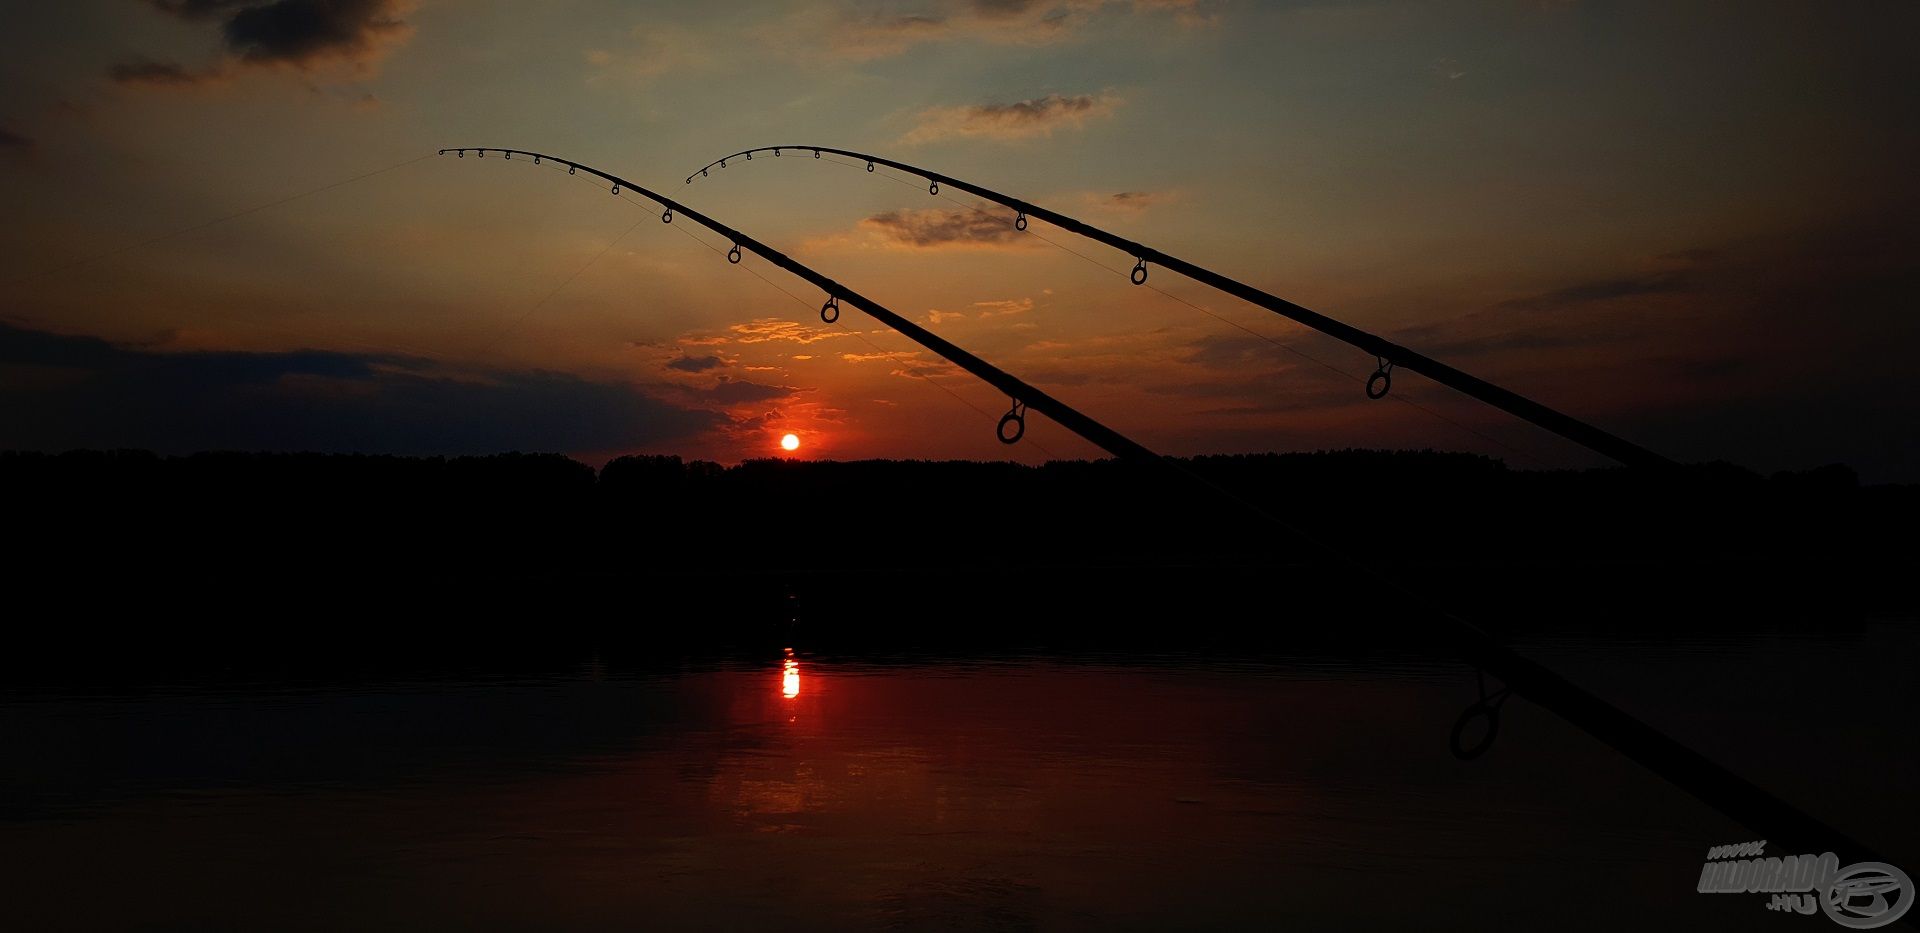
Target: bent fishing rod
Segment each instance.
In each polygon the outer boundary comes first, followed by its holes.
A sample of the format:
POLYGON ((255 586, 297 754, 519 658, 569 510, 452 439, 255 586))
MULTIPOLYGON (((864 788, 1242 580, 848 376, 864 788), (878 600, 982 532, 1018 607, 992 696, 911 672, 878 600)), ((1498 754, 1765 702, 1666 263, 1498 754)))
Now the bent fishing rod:
POLYGON ((842 300, 1009 395, 1012 404, 995 429, 1002 443, 1014 444, 1025 435, 1025 414, 1030 410, 1044 413, 1066 428, 1118 458, 1128 460, 1158 460, 1157 454, 1039 389, 921 327, 901 315, 744 234, 678 202, 612 174, 575 162, 525 150, 490 147, 439 150, 439 154, 473 152, 482 159, 490 151, 510 159, 516 155, 566 166, 569 174, 584 172, 610 182, 615 196, 626 188, 663 206, 662 223, 671 223, 678 213, 729 239, 733 244, 726 257, 737 265, 743 248, 822 289, 828 296, 820 311, 823 322, 836 323, 842 300))
MULTIPOLYGON (((1754 831, 1765 834, 1782 850, 1819 851, 1839 849, 1862 861, 1889 861, 1860 843, 1499 642, 1490 633, 1450 613, 1434 609, 1436 617, 1453 625, 1463 642, 1461 653, 1468 663, 1501 679, 1507 687, 1488 696, 1483 683, 1479 700, 1467 708, 1453 729, 1454 754, 1469 759, 1484 752, 1498 731, 1500 707, 1511 694, 1525 695, 1561 718, 1754 831), (1470 720, 1486 719, 1488 736, 1472 748, 1462 748, 1461 731, 1470 720)), ((519 149, 442 149, 439 153, 497 153, 509 159, 516 155, 566 166, 570 175, 583 171, 611 183, 614 195, 626 188, 662 206, 665 224, 678 213, 732 240, 728 261, 739 263, 742 247, 823 289, 829 297, 820 314, 830 324, 838 319, 838 300, 850 304, 1012 396, 1013 406, 996 428, 1002 442, 1016 443, 1023 433, 1026 409, 1044 412, 1064 426, 1120 458, 1178 468, 1176 464, 839 283, 744 234, 675 201, 609 173, 575 162, 519 149)), ((1390 586, 1402 589, 1355 559, 1329 548, 1330 553, 1390 586)), ((1276 517, 1259 513, 1316 546, 1326 547, 1276 517)), ((1228 491, 1201 480, 1220 494, 1247 506, 1228 491)))
POLYGON ((1413 371, 1630 467, 1671 467, 1671 459, 1538 402, 1378 336, 1229 277, 1037 205, 951 176, 870 154, 829 147, 792 145, 760 147, 744 150, 711 163, 686 178, 687 185, 736 159, 751 160, 754 153, 771 151, 778 158, 784 150, 797 154, 811 153, 816 160, 823 152, 863 160, 870 174, 878 164, 927 179, 929 193, 937 196, 943 184, 1015 210, 1014 229, 1026 231, 1029 218, 1038 218, 1066 230, 1123 251, 1136 259, 1129 280, 1140 286, 1148 279, 1148 264, 1158 265, 1309 327, 1374 355, 1377 367, 1366 383, 1366 395, 1372 400, 1386 396, 1396 367, 1413 371))

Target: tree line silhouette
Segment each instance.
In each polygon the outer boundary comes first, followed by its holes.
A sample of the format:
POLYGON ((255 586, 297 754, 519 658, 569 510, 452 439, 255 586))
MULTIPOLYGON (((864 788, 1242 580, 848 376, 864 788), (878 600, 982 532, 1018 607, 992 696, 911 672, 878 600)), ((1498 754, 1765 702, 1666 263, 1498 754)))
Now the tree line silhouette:
POLYGON ((0 480, 9 492, 10 582, 16 605, 44 605, 38 635, 107 631, 153 642, 209 625, 322 644, 347 633, 512 645, 571 624, 647 637, 702 638, 748 619, 790 624, 803 617, 900 629, 964 624, 970 632, 1085 631, 1146 615, 1286 638, 1363 619, 1375 625, 1438 605, 1505 624, 1540 624, 1546 618, 1658 630, 1678 615, 1705 624, 1755 611, 1805 613, 1809 624, 1827 628, 1879 607, 1912 608, 1901 580, 1913 563, 1920 487, 1860 485, 1845 466, 1764 476, 1721 463, 1663 470, 1516 471, 1486 457, 1429 451, 1348 450, 1176 460, 1176 471, 1110 460, 1053 463, 751 460, 732 466, 660 456, 622 456, 598 470, 560 455, 515 453, 456 458, 212 452, 172 458, 139 451, 0 454, 0 480))

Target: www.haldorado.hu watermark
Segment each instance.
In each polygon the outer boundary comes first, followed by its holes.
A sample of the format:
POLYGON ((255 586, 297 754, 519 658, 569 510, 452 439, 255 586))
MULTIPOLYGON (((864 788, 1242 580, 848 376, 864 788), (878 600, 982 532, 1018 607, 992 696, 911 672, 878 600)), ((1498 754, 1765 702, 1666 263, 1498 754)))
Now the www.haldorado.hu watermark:
POLYGON ((1767 909, 1810 915, 1817 909, 1842 926, 1853 929, 1873 929, 1895 922, 1913 905, 1914 893, 1910 879, 1900 869, 1882 862, 1862 862, 1841 868, 1835 853, 1764 857, 1765 840, 1710 848, 1696 889, 1701 893, 1770 893, 1767 909))

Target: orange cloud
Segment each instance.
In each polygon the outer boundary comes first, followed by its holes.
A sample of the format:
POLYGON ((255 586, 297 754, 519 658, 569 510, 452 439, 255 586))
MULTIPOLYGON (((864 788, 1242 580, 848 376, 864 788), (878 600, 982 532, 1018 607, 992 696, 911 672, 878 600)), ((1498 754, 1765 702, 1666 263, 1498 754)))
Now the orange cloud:
POLYGON ((1053 93, 1044 97, 1004 104, 993 103, 954 107, 936 107, 920 111, 917 125, 901 138, 901 143, 911 145, 958 137, 1010 140, 1049 136, 1057 129, 1079 129, 1089 120, 1111 116, 1123 101, 1109 92, 1068 96, 1053 93))
POLYGON ((974 301, 970 306, 976 310, 970 315, 966 312, 930 309, 927 314, 929 322, 939 324, 947 320, 958 319, 965 319, 971 316, 984 319, 994 317, 1020 314, 1032 310, 1035 306, 1035 301, 1031 298, 974 301))
POLYGON ((979 248, 991 249, 1028 247, 1034 243, 1015 228, 1009 218, 978 210, 933 208, 918 210, 898 210, 870 216, 859 223, 859 229, 888 247, 910 249, 979 248))

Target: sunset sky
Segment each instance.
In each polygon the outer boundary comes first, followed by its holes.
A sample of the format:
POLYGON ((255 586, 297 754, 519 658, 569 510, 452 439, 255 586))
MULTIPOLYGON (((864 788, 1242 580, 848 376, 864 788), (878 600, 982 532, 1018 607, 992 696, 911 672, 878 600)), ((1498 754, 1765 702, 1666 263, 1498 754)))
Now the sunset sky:
POLYGON ((1766 471, 1848 461, 1870 480, 1920 481, 1920 404, 1904 354, 1918 343, 1920 7, 1912 3, 1232 2, 615 3, 362 0, 78 0, 9 6, 0 40, 0 243, 0 448, 304 449, 432 454, 554 449, 597 464, 636 451, 731 461, 772 455, 790 431, 807 457, 1060 458, 1100 452, 1040 417, 1016 448, 993 439, 1006 398, 853 310, 825 326, 818 291, 754 257, 730 267, 720 237, 542 165, 431 155, 442 147, 514 147, 554 153, 651 186, 781 249, 1165 454, 1411 446, 1484 451, 1519 467, 1592 465, 1594 455, 1409 373, 1382 402, 1361 393, 1372 357, 1160 269, 1142 289, 1124 280, 1132 258, 1042 224, 1017 234, 1008 212, 886 172, 808 158, 756 159, 683 185, 703 163, 753 145, 812 144, 875 152, 1039 202, 1403 343, 1682 460, 1729 460, 1766 471), (384 168, 381 173, 202 228, 209 221, 384 168))

